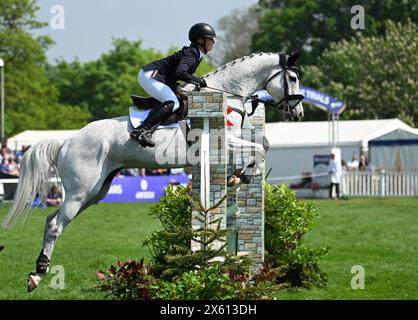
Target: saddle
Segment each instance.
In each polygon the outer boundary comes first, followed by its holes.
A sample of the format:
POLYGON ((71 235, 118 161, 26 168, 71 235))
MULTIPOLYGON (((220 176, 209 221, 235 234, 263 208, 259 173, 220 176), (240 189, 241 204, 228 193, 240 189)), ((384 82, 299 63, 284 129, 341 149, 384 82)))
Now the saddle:
MULTIPOLYGON (((176 94, 180 104, 180 106, 166 121, 161 124, 164 126, 171 125, 181 120, 186 120, 188 112, 188 96, 181 94, 176 94)), ((144 110, 148 110, 156 107, 162 104, 158 100, 152 97, 143 97, 130 94, 131 98, 134 105, 140 109, 144 110)))

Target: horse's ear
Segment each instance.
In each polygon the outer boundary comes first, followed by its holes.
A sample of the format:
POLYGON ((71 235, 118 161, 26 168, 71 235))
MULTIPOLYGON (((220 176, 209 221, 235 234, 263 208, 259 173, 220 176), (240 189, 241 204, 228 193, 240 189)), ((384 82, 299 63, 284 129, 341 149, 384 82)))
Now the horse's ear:
POLYGON ((296 62, 299 58, 302 55, 303 51, 301 47, 297 48, 298 49, 293 50, 289 57, 287 62, 288 66, 294 66, 296 62))

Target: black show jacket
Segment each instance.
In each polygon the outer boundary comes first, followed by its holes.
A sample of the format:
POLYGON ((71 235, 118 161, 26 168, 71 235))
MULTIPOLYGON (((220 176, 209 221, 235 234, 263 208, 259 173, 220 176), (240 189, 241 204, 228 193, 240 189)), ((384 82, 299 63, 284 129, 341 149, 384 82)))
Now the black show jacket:
POLYGON ((184 47, 179 51, 165 58, 153 62, 142 67, 142 71, 146 72, 152 70, 158 70, 158 74, 154 76, 155 79, 168 85, 173 90, 177 85, 177 81, 181 80, 185 82, 191 82, 197 77, 193 76, 201 61, 200 56, 200 50, 196 46, 192 45, 188 47, 184 47))

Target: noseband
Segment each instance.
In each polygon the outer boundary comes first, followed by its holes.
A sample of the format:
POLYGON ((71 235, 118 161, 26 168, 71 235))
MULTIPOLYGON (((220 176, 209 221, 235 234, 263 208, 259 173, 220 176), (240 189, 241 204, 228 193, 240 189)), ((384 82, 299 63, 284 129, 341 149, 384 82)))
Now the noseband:
POLYGON ((281 73, 283 72, 284 84, 284 96, 281 100, 276 103, 270 102, 267 104, 276 108, 282 115, 282 117, 285 121, 293 119, 293 115, 292 111, 305 97, 301 94, 289 94, 289 86, 288 82, 287 77, 289 71, 294 71, 299 76, 299 69, 295 66, 289 66, 287 62, 287 56, 283 53, 279 53, 279 61, 281 69, 270 77, 267 81, 264 87, 265 91, 270 81, 271 81, 281 73))

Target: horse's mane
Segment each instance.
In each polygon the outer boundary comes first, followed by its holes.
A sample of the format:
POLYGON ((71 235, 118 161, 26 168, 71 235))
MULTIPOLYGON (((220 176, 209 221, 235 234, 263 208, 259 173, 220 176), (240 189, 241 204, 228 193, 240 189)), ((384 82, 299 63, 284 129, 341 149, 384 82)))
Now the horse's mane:
POLYGON ((209 73, 204 76, 205 78, 215 74, 221 71, 223 71, 237 64, 253 58, 265 55, 275 55, 278 53, 270 53, 272 52, 267 53, 263 52, 258 52, 260 53, 253 53, 249 55, 236 59, 224 65, 219 67, 213 71, 209 73))

